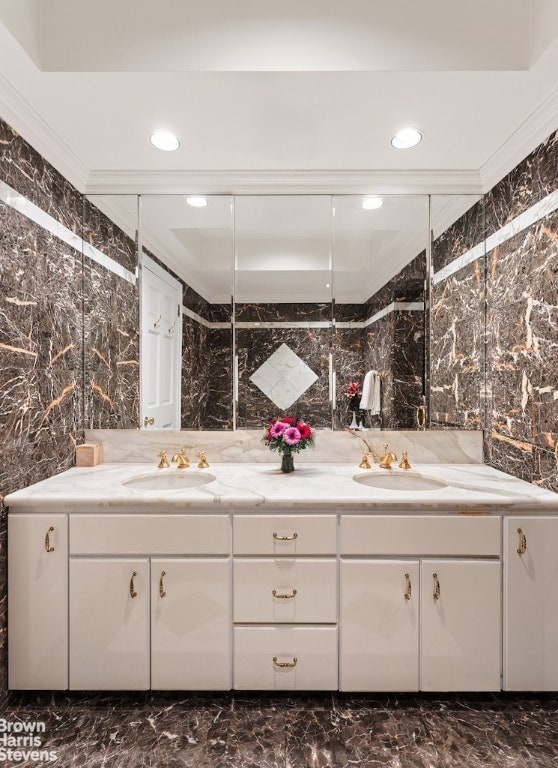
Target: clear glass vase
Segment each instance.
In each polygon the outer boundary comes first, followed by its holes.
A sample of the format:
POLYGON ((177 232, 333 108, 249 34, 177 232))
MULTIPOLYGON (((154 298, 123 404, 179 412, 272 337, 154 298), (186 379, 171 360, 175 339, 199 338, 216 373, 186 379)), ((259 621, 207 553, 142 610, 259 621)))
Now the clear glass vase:
POLYGON ((285 473, 289 473, 294 471, 294 462, 292 453, 290 448, 284 446, 282 453, 281 468, 281 472, 285 473))

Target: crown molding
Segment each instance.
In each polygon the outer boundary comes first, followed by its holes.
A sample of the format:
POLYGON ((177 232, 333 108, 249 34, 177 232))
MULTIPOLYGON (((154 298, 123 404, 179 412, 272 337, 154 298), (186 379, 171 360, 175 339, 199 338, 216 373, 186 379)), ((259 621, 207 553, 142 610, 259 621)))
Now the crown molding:
POLYGON ((84 191, 88 194, 184 194, 188 193, 213 194, 385 194, 481 194, 481 180, 477 171, 461 170, 356 170, 309 170, 215 171, 211 170, 189 171, 91 171, 84 191))
POLYGON ((488 192, 554 132, 558 129, 558 86, 541 104, 537 106, 490 158, 482 165, 479 171, 483 193, 488 192))
POLYGON ((90 171, 68 145, 62 141, 52 128, 8 80, 0 72, 0 115, 2 119, 50 163, 54 168, 80 192, 83 192, 90 171))

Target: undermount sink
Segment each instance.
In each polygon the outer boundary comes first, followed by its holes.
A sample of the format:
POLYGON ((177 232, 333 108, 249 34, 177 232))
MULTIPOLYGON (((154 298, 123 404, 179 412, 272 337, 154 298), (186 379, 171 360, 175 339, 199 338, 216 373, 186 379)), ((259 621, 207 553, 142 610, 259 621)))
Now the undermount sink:
POLYGON ((198 487, 210 483, 216 479, 214 475, 210 474, 192 474, 179 470, 166 473, 155 473, 138 476, 125 481, 121 484, 134 490, 159 491, 173 491, 198 487))
POLYGON ((447 484, 442 481, 407 472, 402 473, 387 473, 362 474, 354 476, 353 479, 357 482, 370 487, 396 491, 405 491, 409 492, 431 490, 435 490, 446 488, 447 484))

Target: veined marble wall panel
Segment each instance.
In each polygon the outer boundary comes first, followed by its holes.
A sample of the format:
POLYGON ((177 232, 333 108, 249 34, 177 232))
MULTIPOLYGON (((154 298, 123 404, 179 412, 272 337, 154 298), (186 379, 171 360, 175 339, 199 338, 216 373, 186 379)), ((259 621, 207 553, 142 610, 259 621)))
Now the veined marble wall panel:
POLYGON ((393 359, 392 368, 393 372, 394 422, 393 427, 399 429, 412 429, 415 425, 415 417, 417 406, 422 403, 424 362, 424 313, 416 311, 395 311, 394 316, 394 328, 393 359))
MULTIPOLYGON (((336 373, 336 406, 334 419, 335 429, 343 429, 349 426, 352 420, 352 413, 349 408, 349 399, 344 395, 351 382, 358 382, 362 388, 365 372, 365 359, 366 329, 360 328, 336 328, 333 341, 334 361, 336 373)), ((354 319, 349 311, 338 313, 338 317, 354 319)), ((338 305, 338 308, 351 307, 355 305, 338 305)), ((362 316, 357 320, 362 322, 362 316)), ((361 307, 362 312, 362 305, 356 305, 361 307)))
POLYGON ((394 429, 396 420, 394 407, 395 399, 393 366, 395 350, 394 345, 394 334, 395 312, 391 312, 365 328, 365 370, 375 370, 380 374, 381 384, 381 418, 377 420, 377 425, 385 429, 394 429))

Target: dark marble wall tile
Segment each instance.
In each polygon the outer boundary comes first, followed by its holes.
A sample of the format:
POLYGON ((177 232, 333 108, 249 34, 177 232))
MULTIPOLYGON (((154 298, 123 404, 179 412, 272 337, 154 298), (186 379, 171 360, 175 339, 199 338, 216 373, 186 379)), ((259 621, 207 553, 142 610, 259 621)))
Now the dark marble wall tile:
POLYGON ((465 253, 483 241, 485 237, 485 202, 481 200, 475 204, 456 222, 432 242, 432 264, 435 273, 450 263, 456 258, 465 253))
POLYGON ((331 318, 331 303, 298 303, 294 304, 280 303, 236 303, 235 308, 235 321, 241 322, 329 322, 331 318))
POLYGON ((130 237, 125 233, 109 218, 97 208, 91 200, 85 197, 83 201, 83 210, 82 235, 84 242, 88 243, 107 256, 131 272, 135 272, 138 263, 137 254, 137 245, 134 238, 130 237))

